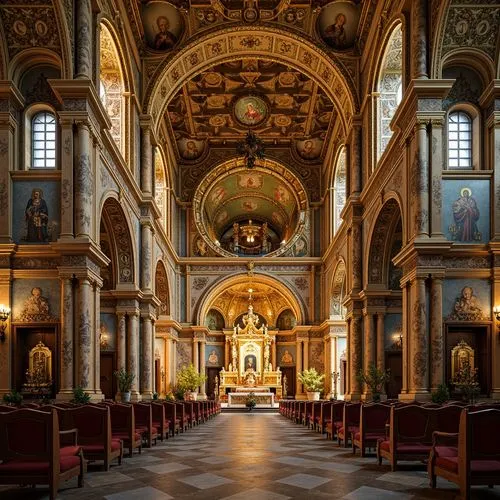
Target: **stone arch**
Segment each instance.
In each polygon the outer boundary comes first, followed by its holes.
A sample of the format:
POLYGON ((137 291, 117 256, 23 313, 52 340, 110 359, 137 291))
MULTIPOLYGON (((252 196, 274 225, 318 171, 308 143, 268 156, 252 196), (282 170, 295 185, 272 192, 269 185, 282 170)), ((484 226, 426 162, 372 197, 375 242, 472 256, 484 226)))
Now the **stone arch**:
POLYGON ((166 316, 170 315, 170 296, 168 278, 164 263, 162 261, 158 261, 156 266, 155 277, 155 294, 160 301, 159 312, 159 316, 166 316))
POLYGON ((345 262, 342 258, 337 265, 334 272, 331 287, 329 307, 329 313, 330 319, 345 319, 345 308, 342 303, 346 292, 346 266, 345 262))
POLYGON ((197 37, 177 54, 175 58, 166 59, 157 69, 145 94, 144 112, 153 116, 155 129, 158 129, 164 109, 170 100, 186 81, 210 67, 227 61, 247 57, 259 57, 284 64, 304 73, 321 86, 339 110, 346 110, 346 114, 338 113, 345 131, 352 116, 360 106, 353 79, 343 61, 323 51, 310 39, 270 26, 247 26, 226 28, 197 37))
MULTIPOLYGON (((193 313, 193 324, 203 324, 209 310, 214 308, 214 302, 224 291, 232 286, 243 283, 248 284, 250 281, 248 274, 235 274, 230 276, 226 276, 216 281, 204 294, 200 299, 193 313)), ((260 274, 255 274, 251 277, 251 283, 268 285, 274 288, 286 299, 288 306, 292 311, 296 318, 298 324, 305 324, 307 318, 306 307, 299 295, 291 288, 273 276, 258 273, 260 274)))
POLYGON ((10 62, 8 69, 8 73, 9 79, 13 80, 18 86, 24 74, 34 67, 39 66, 46 66, 56 68, 63 76, 62 69, 62 60, 57 54, 50 50, 46 49, 32 48, 34 49, 27 49, 16 55, 10 62))
POLYGON ((387 285, 391 252, 392 238, 397 225, 402 219, 402 214, 400 206, 398 202, 395 198, 390 198, 385 203, 378 214, 371 234, 367 267, 367 284, 374 284, 387 285))
POLYGON ((104 202, 101 216, 105 225, 109 232, 110 244, 110 255, 115 271, 115 279, 116 289, 121 285, 133 285, 135 280, 135 260, 130 227, 124 212, 119 202, 113 197, 109 197, 104 202))

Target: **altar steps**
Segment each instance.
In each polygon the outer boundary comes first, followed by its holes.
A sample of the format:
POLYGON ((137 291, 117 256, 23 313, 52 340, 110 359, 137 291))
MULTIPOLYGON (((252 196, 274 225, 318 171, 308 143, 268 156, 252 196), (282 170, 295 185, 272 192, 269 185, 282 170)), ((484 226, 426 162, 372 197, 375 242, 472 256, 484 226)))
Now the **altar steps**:
POLYGON ((246 407, 240 406, 242 407, 222 407, 221 410, 222 413, 262 413, 275 414, 279 413, 279 407, 275 407, 273 408, 269 406, 268 407, 262 406, 253 408, 250 412, 246 407))

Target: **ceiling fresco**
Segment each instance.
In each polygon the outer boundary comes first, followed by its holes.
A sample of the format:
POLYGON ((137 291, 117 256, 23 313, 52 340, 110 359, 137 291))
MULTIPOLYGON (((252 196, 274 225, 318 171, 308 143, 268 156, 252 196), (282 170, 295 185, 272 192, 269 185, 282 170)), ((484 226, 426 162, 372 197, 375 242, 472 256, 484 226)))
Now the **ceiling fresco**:
POLYGON ((201 160, 209 148, 230 148, 233 155, 237 143, 243 140, 248 130, 252 129, 256 135, 266 143, 266 147, 281 146, 291 147, 300 160, 307 162, 320 161, 323 156, 334 111, 333 103, 316 83, 303 74, 271 61, 250 58, 228 62, 211 68, 186 83, 169 104, 166 117, 175 140, 179 162, 189 163, 201 160))

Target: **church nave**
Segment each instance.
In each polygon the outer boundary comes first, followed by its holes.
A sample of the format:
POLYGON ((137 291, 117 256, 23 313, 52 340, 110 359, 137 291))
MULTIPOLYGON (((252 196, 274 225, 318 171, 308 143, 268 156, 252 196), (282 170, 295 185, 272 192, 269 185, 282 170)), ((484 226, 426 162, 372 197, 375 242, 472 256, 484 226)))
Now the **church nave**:
MULTIPOLYGON (((197 499, 268 500, 336 498, 372 500, 422 498, 453 500, 458 491, 454 485, 438 478, 437 490, 430 490, 424 465, 405 468, 403 463, 401 471, 391 473, 387 461, 379 468, 374 453, 364 458, 352 455, 350 448, 344 449, 302 426, 294 424, 275 413, 251 413, 220 414, 217 418, 176 437, 124 460, 122 466, 112 465, 110 472, 100 472, 98 468, 91 466, 85 478, 85 486, 81 489, 76 488, 76 478, 61 486, 58 498, 76 500, 139 500, 197 499)), ((5 486, 0 491, 0 500, 44 500, 48 497, 46 488, 29 489, 5 486)), ((500 498, 500 486, 490 490, 485 487, 473 488, 473 498, 500 498)))

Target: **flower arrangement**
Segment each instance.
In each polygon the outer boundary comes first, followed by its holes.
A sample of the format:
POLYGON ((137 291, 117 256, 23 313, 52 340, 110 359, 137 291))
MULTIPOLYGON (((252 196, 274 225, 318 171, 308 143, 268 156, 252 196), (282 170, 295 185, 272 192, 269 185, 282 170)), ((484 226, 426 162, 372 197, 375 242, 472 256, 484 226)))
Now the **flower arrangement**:
POLYGON ((245 405, 249 410, 250 411, 256 406, 257 402, 255 396, 256 395, 252 392, 250 392, 246 398, 245 403, 245 405))

